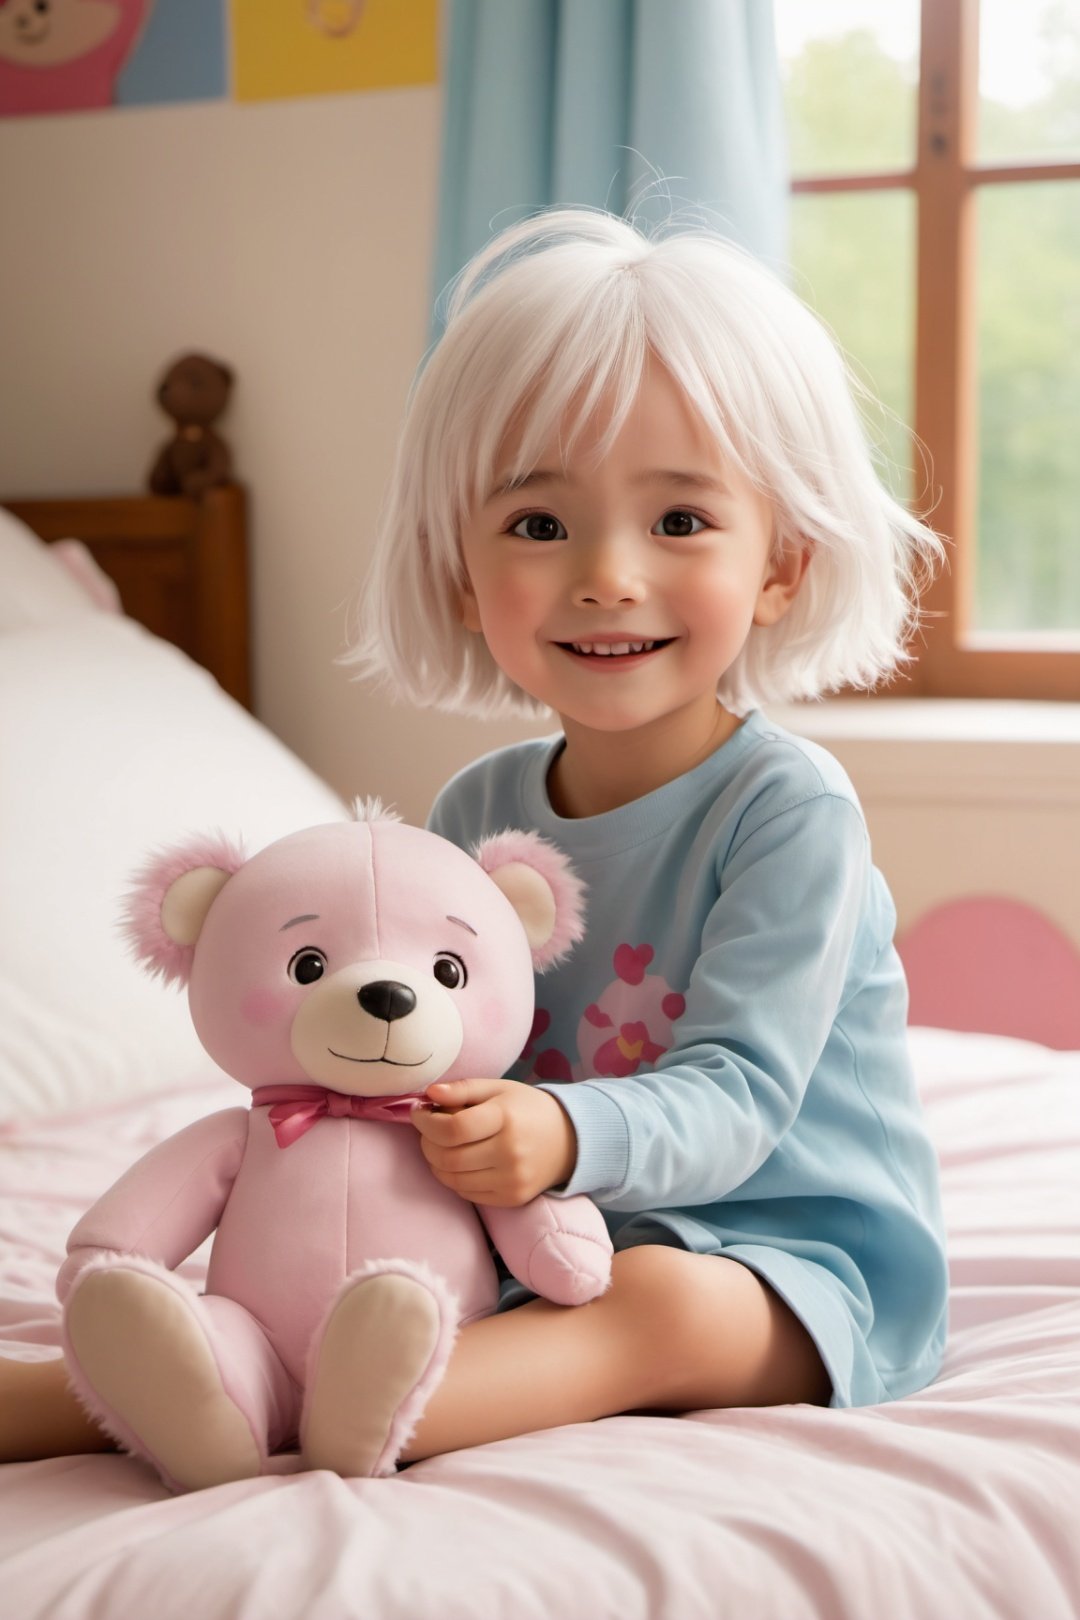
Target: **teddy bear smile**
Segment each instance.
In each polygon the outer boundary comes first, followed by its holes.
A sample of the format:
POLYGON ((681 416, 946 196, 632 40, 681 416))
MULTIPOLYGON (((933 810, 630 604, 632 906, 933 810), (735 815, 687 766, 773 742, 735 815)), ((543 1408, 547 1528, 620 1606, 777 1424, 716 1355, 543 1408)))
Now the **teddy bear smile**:
POLYGON ((332 1055, 347 1061, 359 1063, 384 1063, 394 1066, 406 1066, 410 1067, 419 1066, 429 1061, 432 1056, 431 1052, 423 1059, 412 1062, 391 1059, 385 1056, 374 1058, 355 1057, 338 1052, 332 1048, 327 1047, 327 1051, 332 1055))

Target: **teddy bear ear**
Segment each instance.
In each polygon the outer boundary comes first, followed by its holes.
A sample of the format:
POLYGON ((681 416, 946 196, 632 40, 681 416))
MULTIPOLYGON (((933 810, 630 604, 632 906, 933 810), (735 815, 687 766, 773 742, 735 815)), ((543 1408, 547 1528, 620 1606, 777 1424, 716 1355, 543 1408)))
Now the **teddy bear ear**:
POLYGON ((534 967, 541 972, 563 958, 584 933, 584 887, 564 853, 537 834, 511 829, 482 840, 473 851, 476 860, 507 897, 521 920, 531 949, 534 967))
POLYGON ((186 984, 190 976, 196 942, 213 901, 229 879, 245 863, 246 855, 239 845, 220 834, 201 835, 155 853, 135 875, 127 897, 121 926, 138 961, 167 982, 186 984))

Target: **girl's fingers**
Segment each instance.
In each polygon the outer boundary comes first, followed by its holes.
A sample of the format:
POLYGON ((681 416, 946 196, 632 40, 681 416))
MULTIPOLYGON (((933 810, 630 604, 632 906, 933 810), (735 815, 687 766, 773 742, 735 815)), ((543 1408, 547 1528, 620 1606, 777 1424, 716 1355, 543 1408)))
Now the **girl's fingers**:
POLYGON ((485 1102, 495 1097, 513 1083, 503 1079, 476 1077, 446 1082, 433 1082, 427 1089, 427 1094, 438 1106, 453 1109, 471 1106, 485 1102))
POLYGON ((496 1203, 502 1198, 493 1171, 481 1169, 460 1174, 445 1174, 441 1177, 443 1184, 462 1198, 475 1203, 496 1203))
POLYGON ((487 1172, 493 1177, 496 1171, 496 1155, 493 1145, 494 1139, 490 1138, 485 1141, 469 1144, 465 1146, 444 1148, 427 1142, 423 1143, 422 1150, 430 1166, 441 1175, 450 1176, 480 1172, 487 1172))
POLYGON ((433 1112, 421 1106, 414 1108, 409 1118, 426 1142, 442 1147, 460 1147, 487 1140, 498 1133, 503 1123, 501 1106, 495 1101, 463 1108, 455 1113, 433 1112))

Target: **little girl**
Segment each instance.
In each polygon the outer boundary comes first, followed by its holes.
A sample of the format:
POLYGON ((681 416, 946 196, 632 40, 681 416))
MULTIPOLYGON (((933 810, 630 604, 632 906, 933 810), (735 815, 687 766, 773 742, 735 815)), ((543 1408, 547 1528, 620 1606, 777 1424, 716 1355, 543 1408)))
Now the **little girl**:
MULTIPOLYGON (((828 753, 771 723, 760 706, 876 683, 896 666, 915 622, 914 583, 942 548, 878 483, 836 347, 801 302, 743 252, 700 231, 648 239, 623 219, 562 210, 507 230, 464 271, 451 296, 448 323, 413 392, 360 621, 354 661, 415 702, 478 715, 558 713, 560 735, 503 749, 464 769, 438 796, 429 825, 463 847, 509 825, 534 828, 564 849, 587 886, 587 940, 540 983, 533 1036, 510 1080, 484 1076, 431 1088, 432 1110, 415 1118, 433 1174, 468 1200, 516 1206, 542 1192, 591 1195, 605 1213, 616 1246, 612 1289, 593 1305, 567 1310, 537 1299, 467 1327, 406 1455, 416 1457, 603 1414, 803 1401, 842 1406, 885 1401, 921 1389, 937 1372, 944 1344, 947 1280, 935 1158, 924 1131, 905 1044, 906 984, 892 941, 896 917, 851 783, 828 753)), ((520 1304, 525 1290, 508 1281, 502 1304, 520 1304)))
MULTIPOLYGON (((771 723, 760 706, 878 682, 905 657, 917 574, 940 553, 939 541, 886 494, 875 475, 837 351, 815 318, 771 274, 719 238, 699 232, 648 239, 614 216, 563 210, 508 230, 457 281, 446 330, 414 388, 353 657, 412 701, 480 715, 558 713, 560 735, 500 750, 461 772, 438 796, 430 826, 464 847, 505 826, 533 827, 566 851, 587 886, 587 940, 541 982, 532 1038, 511 1079, 483 1076, 430 1088, 431 1109, 413 1115, 432 1173, 466 1200, 516 1206, 543 1192, 591 1195, 605 1213, 616 1247, 611 1290, 584 1308, 555 1307, 507 1281, 499 1314, 468 1325, 405 1453, 410 1460, 540 1428, 623 1412, 799 1402, 844 1406, 885 1401, 921 1389, 937 1372, 945 1334, 946 1271, 934 1156, 924 1132, 905 1044, 906 986, 892 942, 895 917, 852 786, 831 756, 771 723)), ((25 1453, 99 1445, 50 1362, 23 1372, 25 1453)))

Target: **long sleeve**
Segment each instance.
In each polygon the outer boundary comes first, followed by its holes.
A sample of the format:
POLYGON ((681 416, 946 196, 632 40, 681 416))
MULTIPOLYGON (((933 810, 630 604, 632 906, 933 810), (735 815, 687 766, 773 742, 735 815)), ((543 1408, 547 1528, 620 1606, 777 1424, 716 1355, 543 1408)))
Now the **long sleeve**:
POLYGON ((595 817, 560 818, 546 786, 565 740, 559 737, 512 745, 468 766, 444 788, 432 817, 434 829, 465 848, 485 834, 516 825, 532 827, 563 849, 586 885, 586 935, 570 956, 537 979, 533 1030, 511 1073, 553 1094, 575 1125, 579 1152, 573 1176, 552 1198, 594 1195, 618 1250, 636 1243, 668 1242, 743 1262, 773 1287, 809 1330, 833 1381, 833 1405, 872 1403, 923 1388, 940 1363, 946 1323, 947 1270, 936 1161, 923 1121, 906 1039, 907 989, 893 937, 897 918, 885 879, 873 867, 865 823, 853 787, 836 759, 755 711, 709 759, 648 794, 595 817))
POLYGON ((576 1171, 559 1196, 590 1193, 609 1209, 626 1212, 713 1203, 729 1194, 764 1164, 799 1114, 807 1086, 839 1012, 872 870, 865 827, 857 808, 847 799, 819 793, 781 811, 735 840, 717 875, 719 893, 707 918, 672 1045, 652 1070, 613 1080, 591 1079, 576 1083, 542 1082, 574 1122, 579 1144, 576 1171))

